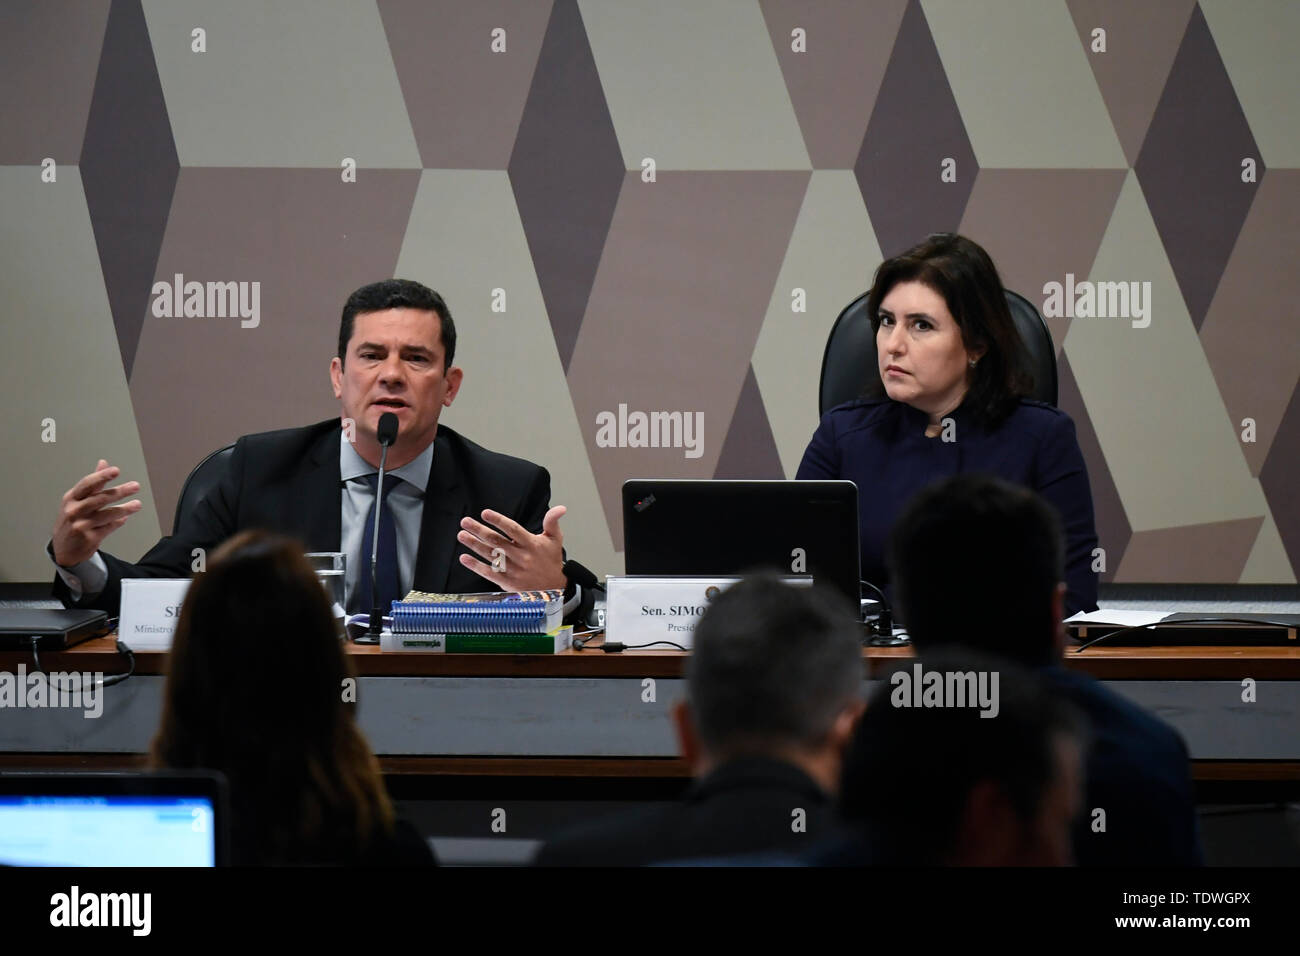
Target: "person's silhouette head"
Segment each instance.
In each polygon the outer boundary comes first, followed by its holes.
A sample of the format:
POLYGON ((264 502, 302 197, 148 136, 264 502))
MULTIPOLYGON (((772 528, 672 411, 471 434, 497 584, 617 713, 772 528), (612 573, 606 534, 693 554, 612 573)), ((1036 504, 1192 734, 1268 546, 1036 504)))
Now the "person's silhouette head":
POLYGON ((950 643, 1003 656, 1034 667, 1058 661, 1065 645, 1062 618, 1065 592, 1063 542, 1059 519, 1050 505, 1032 491, 991 476, 964 474, 935 483, 918 493, 908 504, 891 532, 888 560, 896 612, 916 647, 923 652, 950 643))
POLYGON ((841 816, 860 833, 861 863, 892 865, 1065 865, 1072 862, 1070 825, 1080 809, 1082 721, 1069 704, 1053 695, 1034 672, 996 657, 947 650, 900 666, 872 696, 845 757, 840 796, 841 816))
POLYGON ((841 757, 862 706, 863 663, 861 646, 862 628, 839 595, 785 583, 775 576, 761 575, 740 581, 716 597, 695 628, 692 653, 687 665, 687 699, 676 704, 673 714, 682 753, 697 776, 732 759, 749 756, 782 759, 802 767, 830 793, 837 787, 841 757))
POLYGON ((209 557, 206 570, 195 576, 184 602, 169 657, 161 724, 152 748, 155 764, 172 768, 207 768, 222 771, 229 779, 233 814, 232 857, 237 863, 314 862, 323 857, 360 853, 375 835, 392 829, 393 813, 375 759, 354 720, 348 681, 353 679, 325 590, 296 541, 263 532, 247 531, 234 536, 209 557))

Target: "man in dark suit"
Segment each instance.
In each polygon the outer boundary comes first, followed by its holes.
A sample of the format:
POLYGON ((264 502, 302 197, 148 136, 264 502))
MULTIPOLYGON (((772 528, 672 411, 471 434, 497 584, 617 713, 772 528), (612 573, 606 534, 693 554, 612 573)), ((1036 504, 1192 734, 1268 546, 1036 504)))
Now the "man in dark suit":
POLYGON ((994 654, 1036 669, 1052 689, 1070 701, 1088 719, 1091 741, 1086 755, 1084 812, 1075 825, 1073 847, 1079 865, 1160 866, 1200 865, 1202 861, 1187 747, 1175 729, 1092 678, 1062 666, 1066 637, 1063 622, 1063 536, 1056 512, 1031 491, 989 476, 962 475, 929 486, 909 503, 892 532, 889 557, 897 613, 920 654, 949 644, 994 654))
POLYGON ((672 715, 680 750, 695 779, 681 802, 664 808, 630 812, 565 833, 545 844, 533 863, 550 866, 630 866, 767 851, 799 851, 834 833, 832 797, 837 787, 842 756, 862 707, 861 627, 839 597, 763 577, 739 582, 716 598, 697 626, 687 670, 687 700, 675 703, 672 715))
POLYGON ((354 611, 382 605, 412 589, 451 592, 497 589, 566 588, 567 611, 576 612, 581 596, 567 578, 559 522, 565 507, 549 508, 549 473, 533 463, 488 451, 437 422, 442 408, 453 404, 464 374, 453 363, 457 331, 446 304, 435 291, 409 280, 386 280, 354 291, 342 310, 337 356, 330 363, 330 378, 342 415, 315 425, 246 436, 238 440, 220 482, 183 519, 176 535, 164 538, 134 565, 99 549, 103 540, 143 507, 138 500, 122 501, 140 490, 135 480, 108 487, 120 471, 104 460, 65 494, 48 551, 57 568, 54 593, 68 605, 117 610, 123 577, 188 577, 197 558, 243 528, 262 527, 295 536, 311 551, 343 551, 347 556, 347 604, 354 611), (375 480, 381 453, 377 423, 385 412, 398 417, 398 436, 388 451, 382 506, 375 510, 375 480), (370 595, 369 559, 374 521, 379 520, 378 593, 370 595))
POLYGON ((839 800, 841 815, 850 835, 827 843, 804 858, 811 865, 854 866, 1063 866, 1072 862, 1071 827, 1081 808, 1082 746, 1087 736, 1082 715, 1034 671, 1007 660, 967 650, 944 649, 901 664, 883 680, 869 702, 845 757, 839 800), (916 699, 918 677, 924 684, 938 677, 940 693, 925 707, 916 699))

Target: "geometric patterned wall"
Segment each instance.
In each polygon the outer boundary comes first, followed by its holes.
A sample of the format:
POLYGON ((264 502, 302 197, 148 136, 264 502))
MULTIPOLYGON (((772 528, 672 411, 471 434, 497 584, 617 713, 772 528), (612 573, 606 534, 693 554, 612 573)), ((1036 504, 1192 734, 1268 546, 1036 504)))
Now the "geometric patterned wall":
POLYGON ((443 420, 485 445, 549 467, 570 551, 601 573, 621 570, 620 484, 626 476, 791 477, 817 422, 817 382, 825 336, 841 307, 865 289, 878 262, 934 231, 958 230, 986 246, 1011 287, 1045 308, 1049 283, 1149 282, 1149 325, 1120 318, 1049 316, 1060 368, 1060 404, 1074 419, 1089 468, 1109 581, 1295 583, 1300 561, 1300 230, 1299 5, 1288 0, 671 0, 376 0, 6 2, 0 6, 0 298, 4 306, 5 449, 0 580, 48 579, 43 549, 61 493, 103 455, 142 482, 145 507, 108 545, 134 559, 166 529, 187 470, 204 454, 246 432, 308 423, 338 413, 326 379, 343 298, 360 283, 399 274, 443 291, 458 322, 465 389, 443 420), (620 408, 703 414, 699 451, 602 446, 597 417, 620 408), (259 282, 259 318, 158 316, 152 288, 179 275, 189 282, 259 282))

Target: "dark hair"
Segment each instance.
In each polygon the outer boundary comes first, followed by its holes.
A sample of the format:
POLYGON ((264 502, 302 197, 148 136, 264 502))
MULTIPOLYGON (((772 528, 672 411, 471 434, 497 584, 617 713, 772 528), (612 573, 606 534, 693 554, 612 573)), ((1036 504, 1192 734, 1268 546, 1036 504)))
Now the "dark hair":
POLYGON ((151 749, 154 765, 171 768, 202 768, 222 771, 229 781, 233 822, 231 855, 237 864, 332 862, 356 858, 371 842, 392 832, 393 812, 375 759, 353 719, 353 705, 344 702, 344 679, 352 677, 325 591, 296 541, 264 532, 248 531, 235 535, 210 556, 206 571, 195 576, 184 602, 168 660, 162 719, 151 749))
POLYGON ((1053 661, 1054 635, 1059 622, 1053 618, 1052 592, 1063 579, 1064 555, 1060 520, 1052 507, 1030 490, 988 475, 962 474, 936 483, 919 492, 907 505, 892 530, 888 550, 890 580, 900 619, 919 650, 952 642, 994 653, 1034 666, 1053 661))
MULTIPOLYGON (((988 428, 995 427, 1009 415, 1021 397, 1032 393, 1033 379, 1023 345, 1006 300, 1006 294, 996 268, 986 251, 972 240, 956 234, 942 233, 933 235, 899 255, 884 261, 877 269, 867 301, 867 312, 874 334, 879 332, 881 303, 895 285, 910 281, 920 282, 941 296, 961 331, 963 344, 968 351, 987 350, 970 372, 971 382, 964 403, 975 419, 988 428)), ((871 399, 887 397, 877 369, 871 371, 863 394, 871 399)))
POLYGON ((1019 818, 1027 822, 1037 817, 1047 792, 1061 773, 1055 743, 1061 735, 1083 744, 1084 724, 1074 707, 1051 692, 1035 673, 1005 660, 967 652, 946 652, 920 656, 921 673, 941 672, 946 685, 950 676, 988 674, 997 674, 996 717, 983 717, 978 706, 895 706, 894 695, 911 689, 893 681, 899 672, 914 674, 915 660, 897 666, 872 695, 846 753, 841 775, 840 811, 844 821, 866 833, 876 865, 941 865, 948 862, 957 847, 963 812, 973 788, 982 781, 994 781, 1019 818))
POLYGON ((861 695, 864 676, 861 626, 846 601, 836 593, 788 584, 773 575, 757 575, 738 582, 716 597, 697 625, 687 669, 688 692, 692 716, 702 744, 716 757, 727 758, 742 754, 767 754, 782 747, 813 747, 825 739, 839 713, 861 695))
POLYGON ((444 369, 449 368, 454 360, 457 336, 454 322, 445 301, 439 293, 418 282, 402 279, 388 279, 361 287, 349 296, 343 308, 338 338, 338 356, 341 362, 346 362, 346 350, 352 336, 356 315, 399 308, 436 312, 440 321, 440 341, 444 351, 444 369))

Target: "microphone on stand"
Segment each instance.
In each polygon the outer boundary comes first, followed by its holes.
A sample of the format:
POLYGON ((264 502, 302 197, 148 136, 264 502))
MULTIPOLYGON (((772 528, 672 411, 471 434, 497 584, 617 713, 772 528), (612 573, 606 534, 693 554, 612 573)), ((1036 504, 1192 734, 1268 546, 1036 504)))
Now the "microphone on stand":
POLYGON ((372 542, 369 567, 371 582, 372 607, 370 612, 369 627, 365 635, 357 639, 356 643, 375 644, 380 643, 384 610, 379 605, 376 577, 377 554, 381 516, 379 510, 383 497, 383 486, 388 448, 395 442, 398 434, 399 422, 397 416, 390 412, 385 412, 378 418, 377 435, 381 448, 381 457, 376 488, 372 542))
POLYGON ((895 633, 893 625, 891 606, 884 593, 880 588, 868 581, 860 580, 860 585, 869 588, 878 595, 880 607, 877 619, 873 626, 874 636, 867 642, 870 646, 885 647, 905 646, 911 642, 907 639, 895 633))

